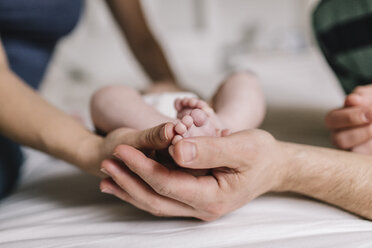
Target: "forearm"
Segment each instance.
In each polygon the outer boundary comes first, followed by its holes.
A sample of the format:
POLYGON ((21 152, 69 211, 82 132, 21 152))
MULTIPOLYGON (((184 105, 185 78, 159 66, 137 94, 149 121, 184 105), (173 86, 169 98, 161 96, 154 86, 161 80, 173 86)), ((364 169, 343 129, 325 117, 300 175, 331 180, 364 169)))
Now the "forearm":
POLYGON ((283 185, 282 191, 288 191, 295 192, 312 197, 337 206, 344 209, 369 219, 372 219, 372 157, 354 154, 346 152, 329 149, 286 143, 282 143, 287 158, 289 158, 286 166, 288 169, 283 185))
POLYGON ((21 144, 29 146, 76 165, 85 170, 88 170, 87 166, 90 166, 90 162, 95 160, 94 156, 101 156, 99 155, 81 156, 82 149, 86 149, 86 144, 100 144, 100 138, 92 133, 68 115, 50 105, 35 92, 25 84, 15 75, 7 69, 3 69, 0 74, 0 133, 21 144), (95 139, 97 142, 90 142, 95 139))
POLYGON ((118 0, 107 0, 108 5, 112 13, 122 32, 124 33, 129 45, 135 56, 151 79, 155 82, 160 81, 165 81, 176 82, 174 74, 170 66, 162 49, 149 28, 141 6, 140 0, 130 0, 126 1, 118 0))

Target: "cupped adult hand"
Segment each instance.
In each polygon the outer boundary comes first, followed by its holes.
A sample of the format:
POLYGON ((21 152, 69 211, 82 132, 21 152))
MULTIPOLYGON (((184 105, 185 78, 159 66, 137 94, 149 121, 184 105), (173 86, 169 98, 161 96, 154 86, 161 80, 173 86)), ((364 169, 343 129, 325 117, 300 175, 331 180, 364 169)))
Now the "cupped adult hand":
POLYGON ((332 139, 334 144, 339 148, 365 154, 372 154, 372 86, 368 85, 369 86, 361 86, 356 88, 353 93, 352 93, 346 97, 344 107, 342 108, 330 111, 326 117, 326 125, 332 132, 332 139))
POLYGON ((285 156, 282 150, 281 143, 276 141, 270 134, 259 130, 250 130, 237 133, 224 137, 202 137, 183 139, 169 149, 170 153, 179 166, 192 169, 211 169, 211 174, 197 177, 178 169, 169 169, 148 157, 135 148, 125 145, 119 146, 115 151, 115 156, 124 163, 120 163, 114 160, 107 160, 102 163, 102 171, 110 177, 101 181, 101 190, 106 193, 111 194, 139 208, 157 216, 192 217, 207 221, 214 220, 240 207, 264 193, 270 191, 280 191, 287 172, 284 168, 285 156))
POLYGON ((112 157, 116 147, 123 144, 133 147, 147 153, 147 154, 152 152, 150 151, 166 149, 170 144, 174 136, 174 124, 170 123, 165 123, 153 128, 141 131, 128 128, 120 128, 111 132, 104 137, 99 137, 95 136, 83 142, 81 149, 79 149, 77 157, 81 157, 84 161, 80 164, 83 164, 83 170, 91 174, 102 177, 106 176, 100 172, 100 165, 104 160, 112 157))

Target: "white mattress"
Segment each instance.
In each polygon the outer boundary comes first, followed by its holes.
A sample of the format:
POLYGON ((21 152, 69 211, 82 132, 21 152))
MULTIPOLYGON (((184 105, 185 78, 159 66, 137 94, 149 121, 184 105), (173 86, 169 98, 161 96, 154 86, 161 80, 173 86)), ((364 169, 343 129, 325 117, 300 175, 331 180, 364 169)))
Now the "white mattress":
MULTIPOLYGON (((114 198, 100 193, 98 187, 99 180, 83 174, 67 164, 30 150, 19 189, 10 197, 0 203, 0 247, 152 247, 372 247, 372 223, 362 219, 329 205, 301 196, 289 194, 270 194, 260 197, 244 207, 214 222, 206 223, 189 219, 166 219, 154 217, 114 198)), ((287 63, 278 62, 262 63, 256 60, 254 69, 269 76, 264 77, 266 92, 277 102, 286 104, 276 104, 274 108, 270 108, 268 117, 263 127, 269 130, 281 139, 325 146, 329 145, 326 131, 323 124, 323 116, 326 110, 342 101, 342 97, 334 84, 325 80, 329 78, 317 58, 312 55, 306 58, 286 59, 287 63), (289 100, 284 102, 280 95, 286 95, 289 100), (316 101, 310 102, 311 94, 316 101), (280 86, 275 86, 273 79, 280 86)))

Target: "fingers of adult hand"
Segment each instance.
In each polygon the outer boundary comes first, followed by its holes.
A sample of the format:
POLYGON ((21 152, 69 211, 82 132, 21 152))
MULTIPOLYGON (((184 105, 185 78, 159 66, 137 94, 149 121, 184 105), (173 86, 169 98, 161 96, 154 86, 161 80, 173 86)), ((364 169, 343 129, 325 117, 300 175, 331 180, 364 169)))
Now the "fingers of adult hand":
POLYGON ((370 139, 370 140, 360 145, 353 148, 352 151, 353 152, 360 153, 358 154, 372 155, 372 139, 370 139))
POLYGON ((196 137, 198 138, 183 139, 173 146, 170 147, 169 151, 171 155, 177 164, 181 166, 186 168, 197 169, 209 169, 221 167, 229 167, 236 166, 232 160, 233 153, 232 152, 233 147, 229 141, 228 137, 222 137, 218 138, 214 137, 196 137))
POLYGON ((114 161, 110 160, 106 160, 102 165, 103 170, 113 179, 103 179, 100 186, 102 192, 114 195, 119 198, 135 206, 156 216, 162 216, 197 217, 197 212, 191 207, 187 205, 169 198, 163 197, 155 192, 139 178, 127 169, 119 165, 114 161))
POLYGON ((345 128, 357 127, 358 126, 364 125, 370 123, 372 115, 372 113, 371 108, 351 107, 350 108, 346 108, 334 110, 329 113, 326 117, 326 124, 329 129, 334 130, 345 128))
POLYGON ((333 143, 338 147, 342 149, 349 149, 361 144, 365 143, 367 141, 372 138, 372 124, 356 128, 338 131, 333 134, 333 143))
POLYGON ((195 203, 201 205, 202 203, 215 198, 214 197, 219 189, 218 184, 212 176, 196 177, 188 173, 177 170, 171 170, 148 158, 141 152, 129 146, 121 145, 116 150, 117 157, 125 163, 131 171, 138 175, 144 181, 155 191, 162 196, 168 197, 195 207, 195 203))
POLYGON ((345 98, 345 101, 344 106, 347 107, 359 106, 363 106, 365 101, 361 95, 356 93, 353 93, 349 95, 345 98))
POLYGON ((368 106, 372 105, 372 85, 366 85, 364 86, 360 86, 356 87, 354 91, 346 97, 345 102, 345 107, 356 106, 368 106))
MULTIPOLYGON (((133 146, 139 149, 157 149, 155 150, 163 149, 167 148, 171 142, 175 134, 174 131, 174 124, 170 123, 165 123, 153 128, 142 131, 135 132, 134 135, 132 145, 133 146)), ((131 145, 131 142, 126 144, 131 145)))

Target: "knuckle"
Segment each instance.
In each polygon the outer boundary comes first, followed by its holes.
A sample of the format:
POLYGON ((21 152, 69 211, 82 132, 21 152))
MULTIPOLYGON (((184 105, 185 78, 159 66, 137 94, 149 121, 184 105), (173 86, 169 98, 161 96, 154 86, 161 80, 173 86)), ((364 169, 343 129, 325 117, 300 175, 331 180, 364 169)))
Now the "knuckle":
POLYGON ((161 205, 157 199, 153 199, 147 203, 148 212, 153 215, 156 216, 160 217, 165 216, 165 214, 163 208, 162 209, 161 205))
POLYGON ((166 197, 170 196, 172 192, 171 191, 169 187, 168 188, 168 184, 161 184, 163 185, 159 185, 158 188, 157 186, 155 191, 159 194, 163 196, 167 196, 166 197))
POLYGON ((150 131, 146 133, 146 140, 148 144, 152 146, 156 145, 159 139, 158 132, 157 133, 155 129, 154 129, 150 130, 150 131))
POLYGON ((151 214, 158 217, 164 217, 166 216, 164 212, 161 208, 152 207, 150 211, 150 215, 151 214))
POLYGON ((211 203, 213 204, 209 204, 205 209, 208 214, 209 217, 213 219, 217 219, 223 215, 224 211, 224 205, 219 203, 211 203))
POLYGON ((150 144, 151 145, 152 145, 154 141, 153 136, 153 131, 148 131, 150 132, 146 132, 145 138, 146 142, 150 144))

